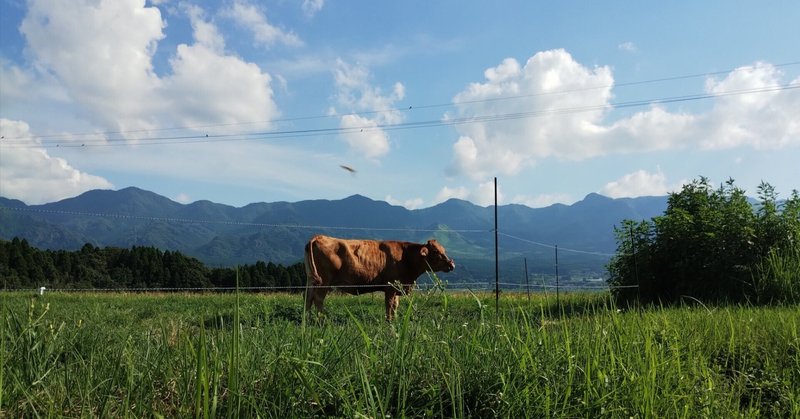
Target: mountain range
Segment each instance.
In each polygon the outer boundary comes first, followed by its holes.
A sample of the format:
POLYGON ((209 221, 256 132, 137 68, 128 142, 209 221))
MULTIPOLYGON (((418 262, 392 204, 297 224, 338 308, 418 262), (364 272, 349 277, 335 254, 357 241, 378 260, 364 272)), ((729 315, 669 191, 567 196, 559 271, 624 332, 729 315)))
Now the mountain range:
MULTIPOLYGON (((38 248, 74 250, 86 244, 115 247, 152 246, 165 250, 176 250, 199 259, 212 267, 254 263, 259 260, 290 264, 301 261, 304 245, 316 233, 346 238, 392 239, 423 242, 433 237, 441 242, 457 263, 456 271, 444 278, 453 281, 479 281, 494 277, 494 206, 482 207, 463 200, 453 199, 428 208, 412 210, 356 195, 339 200, 310 200, 295 202, 255 203, 238 208, 205 200, 183 205, 155 193, 133 187, 119 190, 92 190, 75 197, 40 205, 27 205, 20 201, 0 197, 0 239, 23 238, 38 248)), ((501 276, 517 283, 524 277, 523 258, 527 261, 528 271, 534 274, 553 274, 557 244, 560 275, 576 277, 598 277, 604 274, 606 264, 617 248, 613 229, 625 219, 640 220, 659 215, 666 209, 667 196, 611 199, 594 193, 571 205, 556 204, 543 208, 532 208, 518 204, 502 205, 497 208, 501 276)))

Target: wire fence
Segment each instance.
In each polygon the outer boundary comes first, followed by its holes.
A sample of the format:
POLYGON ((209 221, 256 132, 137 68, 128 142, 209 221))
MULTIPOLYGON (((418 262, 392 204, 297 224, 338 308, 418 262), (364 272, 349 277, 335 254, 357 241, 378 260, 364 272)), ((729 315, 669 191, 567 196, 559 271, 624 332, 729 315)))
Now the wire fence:
MULTIPOLYGON (((360 285, 269 286, 225 287, 130 287, 108 288, 80 288, 60 287, 18 288, 0 289, 0 293, 5 292, 33 292, 42 294, 53 292, 65 292, 132 293, 146 293, 150 292, 161 293, 173 292, 178 293, 187 293, 204 292, 208 293, 241 291, 246 292, 302 292, 308 289, 322 289, 337 290, 360 289, 381 290, 385 288, 399 288, 398 284, 368 284, 360 285)), ((615 289, 637 288, 637 285, 619 286, 604 285, 570 286, 542 285, 529 285, 512 282, 499 282, 505 292, 514 291, 539 290, 584 291, 609 291, 615 289)), ((441 285, 425 283, 414 284, 412 290, 417 291, 428 291, 432 290, 451 291, 494 291, 495 282, 460 282, 451 284, 441 285)))

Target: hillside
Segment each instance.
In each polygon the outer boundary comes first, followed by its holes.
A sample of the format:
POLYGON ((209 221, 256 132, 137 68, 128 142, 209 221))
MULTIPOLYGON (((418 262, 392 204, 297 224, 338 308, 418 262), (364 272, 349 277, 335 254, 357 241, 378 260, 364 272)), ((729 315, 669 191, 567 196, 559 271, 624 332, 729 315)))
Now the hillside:
MULTIPOLYGON (((94 190, 69 199, 41 205, 28 205, 16 200, 0 198, 0 238, 8 240, 14 237, 24 238, 33 246, 48 249, 78 249, 86 243, 114 247, 152 246, 165 250, 176 250, 199 259, 211 266, 228 266, 254 263, 259 260, 292 265, 301 260, 304 243, 314 234, 327 234, 347 238, 365 238, 419 241, 435 238, 447 246, 448 252, 458 262, 458 269, 446 279, 454 281, 494 278, 494 208, 478 206, 466 201, 453 199, 425 209, 411 210, 356 195, 339 200, 311 200, 295 202, 254 203, 243 207, 236 207, 205 201, 182 204, 148 191, 130 187, 118 191, 94 190)), ((501 268, 511 281, 518 281, 523 277, 522 258, 526 256, 531 273, 553 274, 554 251, 550 245, 558 245, 561 275, 597 276, 603 273, 609 256, 591 253, 611 254, 616 250, 612 228, 624 219, 646 219, 662 213, 666 206, 666 197, 652 197, 613 199, 596 194, 591 194, 573 205, 558 204, 543 208, 531 208, 517 204, 499 206, 498 210, 501 268)))

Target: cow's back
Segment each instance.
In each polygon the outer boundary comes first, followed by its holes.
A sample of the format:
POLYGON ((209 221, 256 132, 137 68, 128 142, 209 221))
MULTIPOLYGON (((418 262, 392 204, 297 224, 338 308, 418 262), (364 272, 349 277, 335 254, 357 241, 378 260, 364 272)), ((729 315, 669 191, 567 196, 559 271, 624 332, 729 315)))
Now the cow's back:
POLYGON ((370 240, 355 240, 341 239, 325 236, 316 236, 310 241, 309 245, 318 274, 326 285, 353 285, 382 284, 391 280, 392 272, 396 269, 397 261, 402 258, 402 246, 396 242, 382 242, 370 240))

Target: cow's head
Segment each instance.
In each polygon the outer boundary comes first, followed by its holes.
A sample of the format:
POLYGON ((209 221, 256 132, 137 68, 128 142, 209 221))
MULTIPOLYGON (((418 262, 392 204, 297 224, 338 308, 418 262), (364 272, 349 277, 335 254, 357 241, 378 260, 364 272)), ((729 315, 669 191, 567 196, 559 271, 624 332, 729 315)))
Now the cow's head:
POLYGON ((421 247, 420 253, 433 271, 440 271, 449 272, 455 270, 455 261, 447 257, 444 247, 435 240, 429 240, 426 244, 421 247))

